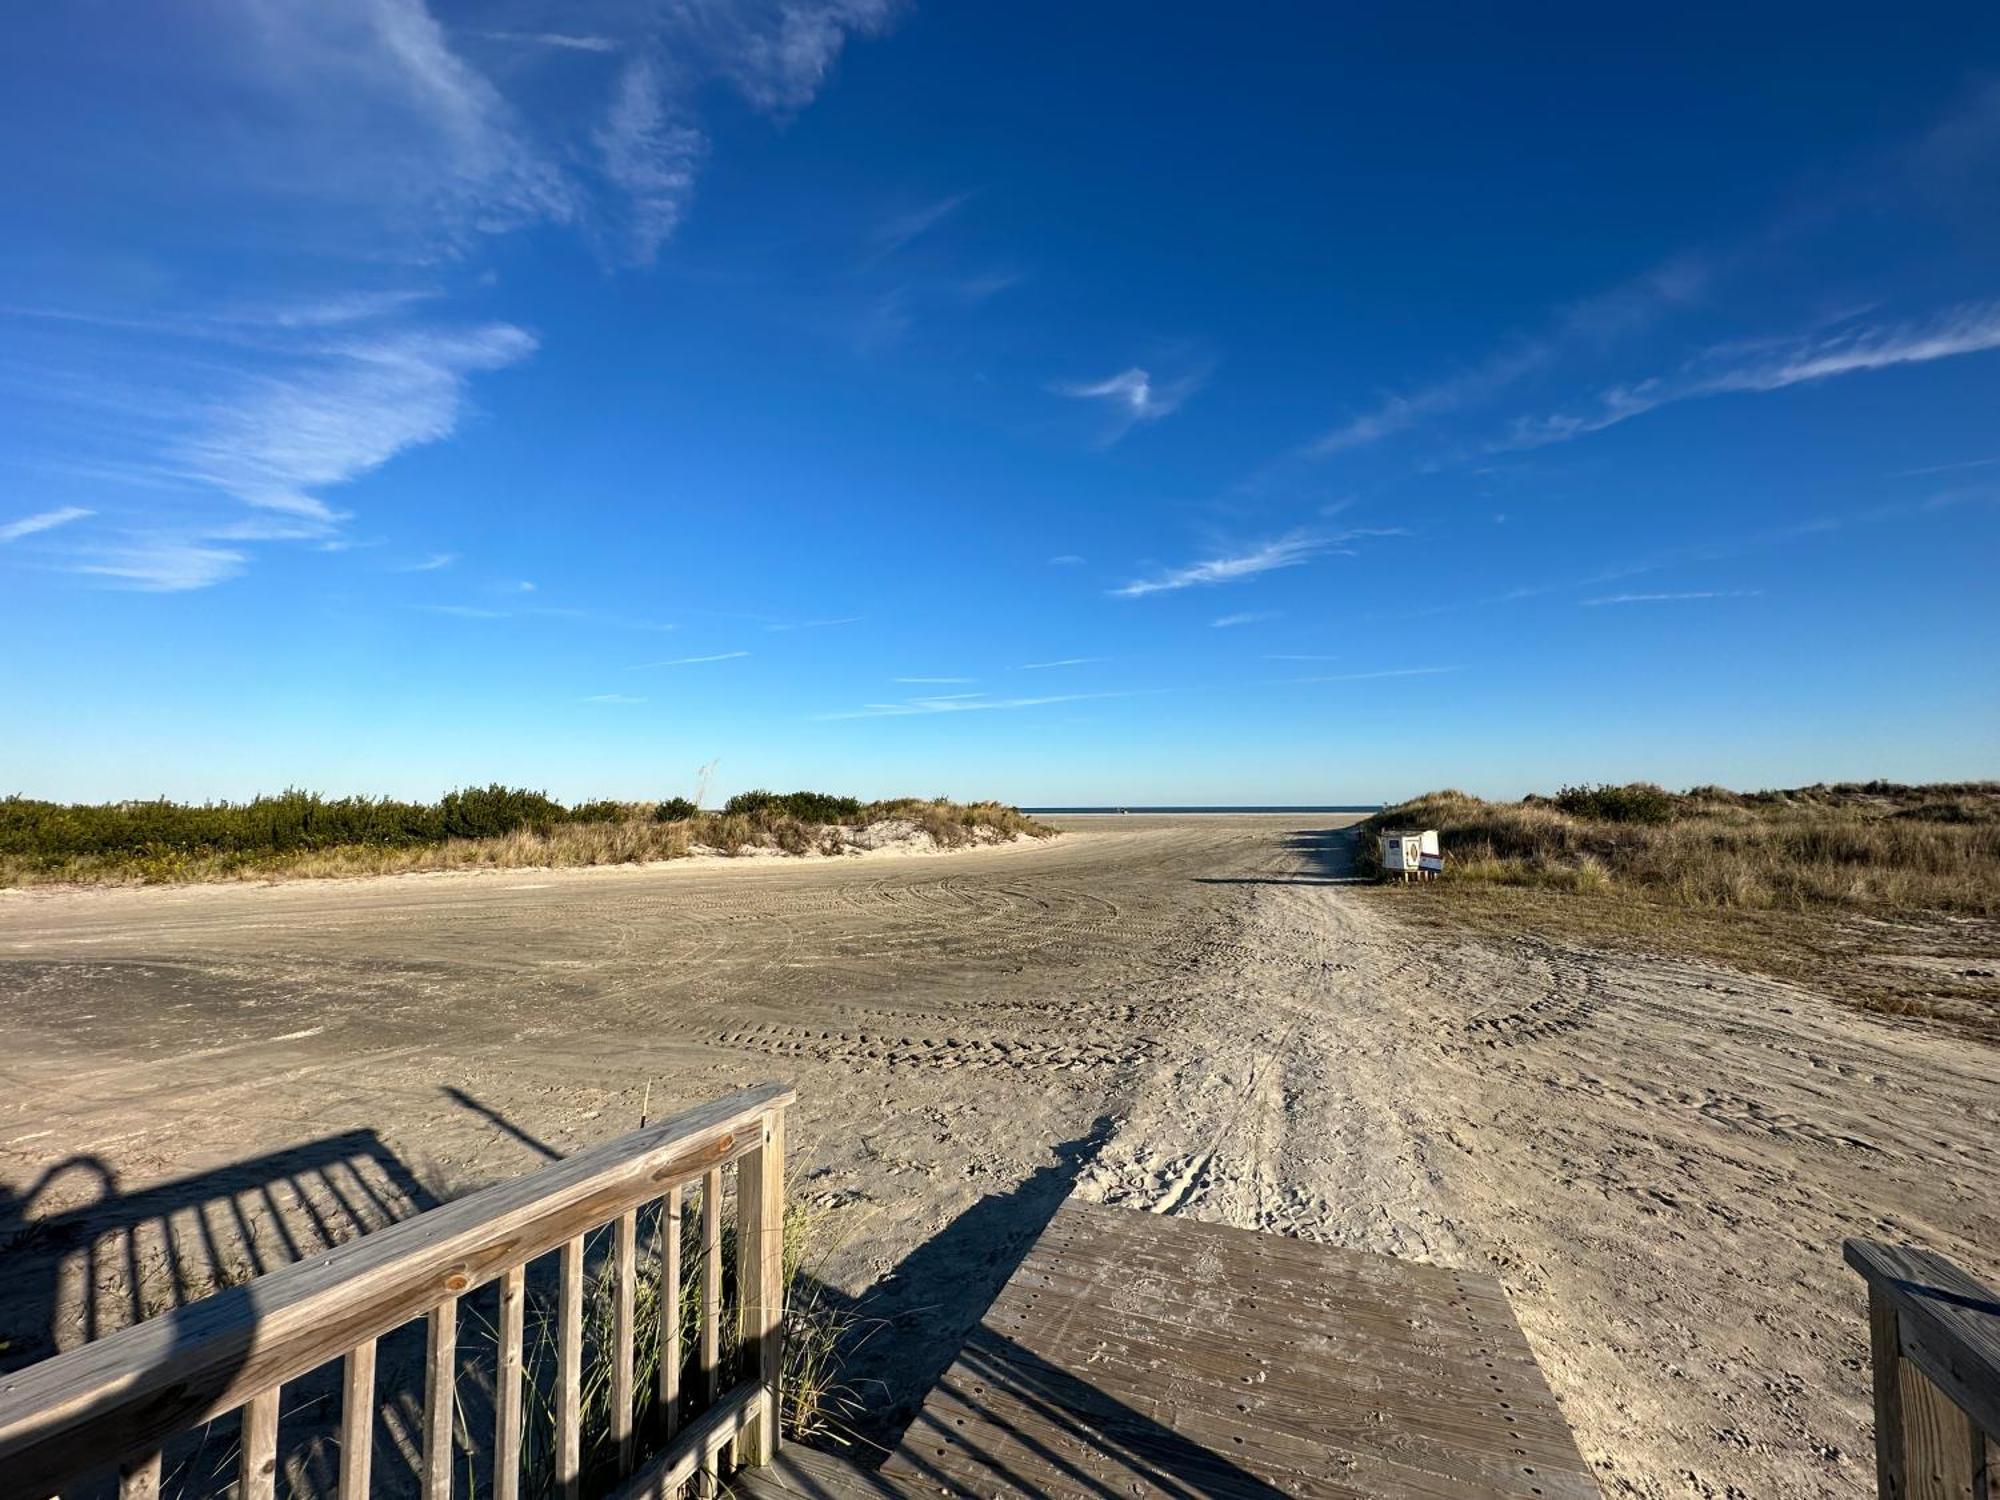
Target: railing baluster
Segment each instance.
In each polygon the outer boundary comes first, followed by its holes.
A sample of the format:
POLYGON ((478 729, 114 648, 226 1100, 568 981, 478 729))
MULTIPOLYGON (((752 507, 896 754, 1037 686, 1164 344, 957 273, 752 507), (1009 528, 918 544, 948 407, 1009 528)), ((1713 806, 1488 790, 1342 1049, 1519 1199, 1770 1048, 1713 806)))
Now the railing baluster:
POLYGON ((338 1500, 367 1500, 370 1491, 374 1421, 376 1414, 376 1341, 370 1338, 349 1351, 344 1358, 338 1488, 338 1500))
POLYGON ((705 1403, 713 1403, 720 1392, 719 1339, 722 1271, 721 1252, 721 1192, 722 1174, 719 1168, 706 1172, 703 1182, 701 1213, 702 1254, 701 1279, 701 1320, 699 1334, 699 1359, 705 1403))
POLYGON ((495 1445, 493 1464, 493 1500, 519 1500, 523 1401, 523 1341, 526 1268, 520 1264, 503 1273, 499 1283, 499 1326, 496 1370, 495 1445))
POLYGON ((455 1420, 455 1377, 458 1298, 447 1297, 428 1315, 423 1460, 423 1492, 426 1500, 451 1500, 453 1444, 455 1420))
POLYGON ((602 1145, 259 1277, 254 1287, 220 1294, 187 1329, 166 1318, 136 1325, 7 1377, 0 1391, 0 1490, 38 1498, 60 1494, 112 1468, 123 1500, 155 1500, 166 1470, 156 1457, 205 1424, 238 1418, 241 1454, 226 1457, 238 1500, 276 1500, 282 1390, 338 1359, 341 1400, 324 1488, 339 1500, 368 1500, 381 1407, 379 1339, 419 1317, 428 1319, 423 1430, 407 1434, 422 1493, 446 1500, 460 1459, 456 1403, 458 1299, 489 1279, 499 1282, 500 1307, 491 1482, 494 1500, 521 1500, 530 1421, 525 1339, 527 1264, 552 1252, 563 1260, 555 1336, 553 1492, 577 1500, 584 1475, 585 1235, 609 1227, 613 1341, 601 1377, 617 1386, 616 1449, 633 1476, 672 1476, 672 1487, 692 1484, 703 1467, 727 1470, 716 1449, 740 1439, 745 1452, 761 1451, 755 1428, 772 1408, 754 1367, 739 1373, 723 1318, 748 1313, 747 1341, 758 1337, 773 1300, 759 1290, 755 1227, 741 1293, 723 1297, 723 1179, 730 1167, 766 1149, 766 1116, 792 1103, 791 1089, 764 1084, 602 1145), (639 1389, 636 1217, 662 1198, 658 1377, 639 1389), (635 1453, 663 1433, 670 1446, 640 1461, 635 1453), (703 1195, 699 1228, 687 1223, 696 1189, 703 1195))
POLYGON ((631 1473, 636 1452, 633 1418, 635 1353, 635 1296, 637 1211, 633 1208, 615 1220, 613 1258, 613 1352, 610 1427, 617 1451, 618 1474, 622 1478, 631 1473))
POLYGON ((160 1492, 162 1469, 162 1454, 154 1452, 120 1466, 119 1500, 156 1500, 160 1492))
POLYGON ((240 1442, 238 1500, 275 1500, 276 1447, 279 1410, 279 1389, 274 1387, 253 1397, 243 1406, 240 1442))
POLYGON ((581 1481, 581 1399, 584 1257, 584 1239, 579 1235, 562 1246, 558 1340, 557 1413, 557 1472, 562 1500, 578 1500, 581 1481))
POLYGON ((661 1248, 659 1299, 661 1321, 657 1400, 663 1437, 671 1438, 678 1429, 680 1416, 680 1387, 682 1360, 681 1293, 681 1257, 683 1189, 673 1188, 663 1202, 660 1232, 661 1248))
POLYGON ((738 1461, 754 1467, 771 1463, 780 1444, 783 1302, 784 1116, 773 1110, 763 1118, 761 1148, 742 1159, 737 1171, 737 1284, 743 1358, 740 1378, 756 1382, 764 1393, 763 1416, 736 1443, 738 1461))

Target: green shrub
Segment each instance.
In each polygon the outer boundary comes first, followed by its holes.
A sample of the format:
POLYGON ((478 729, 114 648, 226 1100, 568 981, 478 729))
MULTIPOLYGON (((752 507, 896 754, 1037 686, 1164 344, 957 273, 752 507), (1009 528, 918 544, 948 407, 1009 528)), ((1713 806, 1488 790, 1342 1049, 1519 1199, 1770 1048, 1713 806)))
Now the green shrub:
POLYGON ((863 806, 859 799, 810 791, 778 794, 762 789, 741 793, 729 799, 723 810, 725 814, 748 816, 783 816, 814 826, 853 821, 860 816, 863 806))
POLYGON ((684 797, 677 796, 664 800, 656 805, 653 816, 656 822, 684 822, 697 816, 699 809, 695 803, 684 797))
POLYGON ((1557 807, 1573 816, 1610 822, 1658 825, 1672 821, 1676 810, 1675 797, 1653 783, 1632 783, 1621 786, 1610 785, 1563 787, 1552 800, 1557 807))

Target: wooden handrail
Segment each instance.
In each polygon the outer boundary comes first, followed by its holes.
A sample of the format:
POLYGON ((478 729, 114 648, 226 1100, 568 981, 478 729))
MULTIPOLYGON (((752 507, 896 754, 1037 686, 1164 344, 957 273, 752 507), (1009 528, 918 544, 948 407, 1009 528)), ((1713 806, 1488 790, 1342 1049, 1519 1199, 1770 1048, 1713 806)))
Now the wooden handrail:
POLYGON ((149 1461, 169 1439, 203 1422, 259 1400, 286 1382, 371 1342, 414 1318, 452 1306, 461 1295, 699 1178, 717 1184, 721 1167, 741 1161, 755 1202, 741 1204, 746 1334, 756 1340, 753 1370, 768 1420, 749 1445, 751 1460, 775 1447, 777 1398, 774 1358, 760 1335, 774 1332, 783 1289, 764 1281, 772 1241, 782 1237, 782 1112, 797 1097, 790 1087, 768 1083, 702 1106, 224 1291, 0 1379, 0 1469, 6 1495, 44 1496, 98 1471, 149 1461))
POLYGON ((1885 1500, 1927 1500, 2000 1494, 2000 1462, 1994 1455, 2000 1439, 2000 1296, 1939 1254, 1852 1238, 1844 1245, 1844 1259, 1868 1283, 1879 1495, 1885 1500))

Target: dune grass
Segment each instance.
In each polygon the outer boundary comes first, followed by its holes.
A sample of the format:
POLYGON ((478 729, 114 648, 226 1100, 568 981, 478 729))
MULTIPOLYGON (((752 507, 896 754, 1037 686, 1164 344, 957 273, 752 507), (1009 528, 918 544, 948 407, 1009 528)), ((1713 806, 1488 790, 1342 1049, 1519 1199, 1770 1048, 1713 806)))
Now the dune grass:
POLYGON ((681 798, 660 803, 596 801, 567 807, 541 794, 496 786, 453 793, 433 805, 364 798, 329 799, 296 790, 243 803, 192 805, 165 802, 67 806, 12 796, 0 801, 0 887, 64 884, 155 884, 252 879, 343 877, 414 872, 639 864, 705 853, 840 854, 906 836, 942 849, 1053 833, 1005 803, 903 798, 869 802, 815 792, 741 794, 719 811, 701 811, 681 798))
POLYGON ((1945 1015, 2000 1027, 2000 991, 1992 962, 2000 915, 2000 782, 1915 786, 1874 781, 1742 794, 1710 785, 1677 794, 1652 785, 1566 788, 1554 796, 1493 803, 1456 791, 1435 792, 1386 809, 1364 825, 1359 855, 1364 873, 1374 866, 1376 832, 1383 828, 1437 828, 1446 854, 1446 878, 1415 889, 1405 908, 1429 919, 1697 951, 1724 962, 1809 981, 1883 1011, 1945 1015))

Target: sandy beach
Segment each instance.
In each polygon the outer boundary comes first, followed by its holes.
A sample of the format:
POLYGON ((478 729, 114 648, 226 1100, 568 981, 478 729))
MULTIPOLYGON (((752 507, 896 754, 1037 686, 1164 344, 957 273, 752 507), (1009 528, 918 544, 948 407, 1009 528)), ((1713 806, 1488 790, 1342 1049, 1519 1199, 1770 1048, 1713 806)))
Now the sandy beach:
POLYGON ((0 1296, 0 1368, 10 1369, 171 1302, 176 1285, 268 1266, 631 1128, 639 1120, 768 1077, 797 1082, 792 1194, 822 1209, 828 1290, 880 1323, 849 1363, 873 1432, 891 1431, 1065 1193, 1490 1271, 1500 1278, 1607 1495, 1863 1496, 1873 1490, 1863 1302, 1838 1248, 1848 1233, 1912 1241, 2000 1277, 2000 1053, 1927 1024, 1870 1016, 1805 989, 1669 958, 1632 959, 1538 941, 1439 941, 1399 922, 1393 895, 1347 884, 1346 817, 1068 817, 1054 842, 936 856, 14 895, 0 904, 0 1207, 24 1269, 0 1296))

